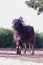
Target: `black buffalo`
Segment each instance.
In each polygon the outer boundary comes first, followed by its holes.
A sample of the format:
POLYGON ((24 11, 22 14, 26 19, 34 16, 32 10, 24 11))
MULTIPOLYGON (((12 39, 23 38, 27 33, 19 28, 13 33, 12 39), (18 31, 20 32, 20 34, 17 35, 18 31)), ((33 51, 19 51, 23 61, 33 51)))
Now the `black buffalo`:
POLYGON ((30 42, 30 45, 33 50, 32 49, 32 54, 34 54, 34 28, 32 26, 28 25, 29 26, 24 25, 22 20, 18 19, 14 19, 13 22, 14 35, 14 37, 17 47, 17 53, 21 53, 21 49, 20 45, 24 44, 25 48, 24 54, 25 52, 26 54, 26 44, 27 46, 30 42))

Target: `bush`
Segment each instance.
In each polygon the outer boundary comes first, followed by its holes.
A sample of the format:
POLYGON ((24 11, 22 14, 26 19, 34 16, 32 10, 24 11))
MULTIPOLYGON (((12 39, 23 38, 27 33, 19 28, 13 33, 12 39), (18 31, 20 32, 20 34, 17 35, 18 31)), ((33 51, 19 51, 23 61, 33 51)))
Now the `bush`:
POLYGON ((37 48, 41 48, 40 41, 40 36, 37 32, 35 35, 35 47, 37 48))
POLYGON ((7 47, 15 47, 15 43, 13 39, 13 34, 12 30, 0 28, 0 49, 2 47, 6 48, 7 47))
POLYGON ((43 33, 36 33, 35 36, 35 47, 38 48, 43 48, 43 33))

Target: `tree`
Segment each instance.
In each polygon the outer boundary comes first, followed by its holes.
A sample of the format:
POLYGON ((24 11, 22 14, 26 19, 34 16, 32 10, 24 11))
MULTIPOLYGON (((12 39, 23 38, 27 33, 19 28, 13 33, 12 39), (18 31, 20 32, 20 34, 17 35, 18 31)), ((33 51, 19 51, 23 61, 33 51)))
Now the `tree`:
POLYGON ((43 0, 28 0, 30 1, 25 1, 25 4, 30 7, 34 9, 34 10, 38 10, 37 14, 39 15, 39 14, 43 12, 43 0))

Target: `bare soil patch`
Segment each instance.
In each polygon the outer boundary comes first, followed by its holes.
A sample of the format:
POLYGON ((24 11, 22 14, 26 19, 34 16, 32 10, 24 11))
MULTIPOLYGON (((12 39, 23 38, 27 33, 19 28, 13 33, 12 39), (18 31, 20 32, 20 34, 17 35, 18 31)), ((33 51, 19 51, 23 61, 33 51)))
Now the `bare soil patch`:
POLYGON ((0 49, 0 57, 10 58, 23 60, 24 61, 29 61, 36 62, 43 63, 43 49, 37 49, 35 50, 35 54, 33 55, 31 55, 31 50, 27 49, 26 55, 25 53, 24 55, 24 50, 23 48, 21 53, 23 53, 21 55, 17 55, 16 53, 16 49, 6 48, 2 49, 4 48, 0 49))

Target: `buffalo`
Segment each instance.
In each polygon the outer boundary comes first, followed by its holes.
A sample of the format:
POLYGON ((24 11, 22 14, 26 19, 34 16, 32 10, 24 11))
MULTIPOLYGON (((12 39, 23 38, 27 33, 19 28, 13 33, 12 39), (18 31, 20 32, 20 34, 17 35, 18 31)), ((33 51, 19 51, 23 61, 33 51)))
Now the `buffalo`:
POLYGON ((25 22, 20 19, 14 19, 12 23, 13 31, 13 36, 16 43, 17 50, 17 54, 21 54, 21 45, 24 45, 25 49, 24 53, 26 53, 26 48, 28 44, 29 46, 29 43, 32 49, 32 56, 34 53, 34 28, 32 26, 28 25, 24 25, 23 22, 25 22))

